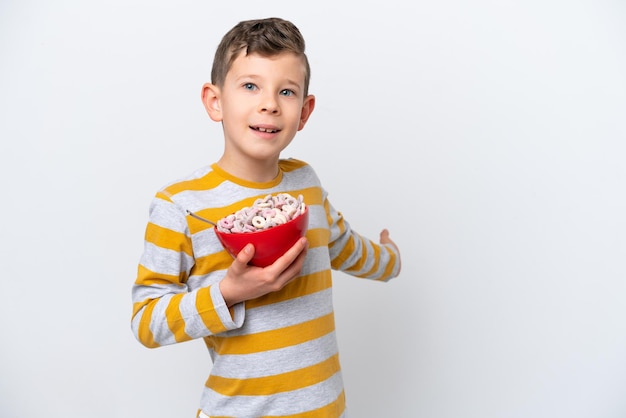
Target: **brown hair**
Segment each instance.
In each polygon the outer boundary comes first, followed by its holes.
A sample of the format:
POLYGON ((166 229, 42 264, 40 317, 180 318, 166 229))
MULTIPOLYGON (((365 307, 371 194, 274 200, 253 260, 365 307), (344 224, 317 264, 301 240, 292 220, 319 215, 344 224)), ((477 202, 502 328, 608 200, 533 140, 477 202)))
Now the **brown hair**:
POLYGON ((305 42, 303 36, 294 24, 286 20, 278 18, 267 18, 253 20, 241 21, 225 34, 217 48, 214 59, 211 74, 211 83, 219 87, 223 86, 227 73, 233 62, 242 51, 246 55, 254 53, 264 56, 273 56, 285 52, 290 52, 302 57, 305 65, 305 73, 304 96, 308 95, 308 90, 310 78, 310 68, 305 51, 305 42))

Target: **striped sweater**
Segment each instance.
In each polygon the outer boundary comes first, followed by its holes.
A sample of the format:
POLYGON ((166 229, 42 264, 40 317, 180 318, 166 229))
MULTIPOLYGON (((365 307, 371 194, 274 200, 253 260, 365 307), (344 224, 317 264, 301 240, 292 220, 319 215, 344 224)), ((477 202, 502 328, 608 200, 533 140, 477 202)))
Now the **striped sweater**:
POLYGON ((380 245, 357 234, 328 201, 327 195, 313 169, 301 160, 287 159, 279 162, 280 174, 271 182, 255 183, 239 179, 227 173, 214 164, 201 169, 184 179, 171 184, 157 193, 150 206, 144 249, 132 291, 133 309, 131 325, 136 338, 147 347, 157 347, 203 337, 213 364, 200 401, 200 411, 212 417, 345 417, 345 398, 338 354, 333 311, 331 269, 339 270, 358 277, 384 281, 396 276, 399 268, 399 256, 391 245, 380 245), (280 192, 303 196, 310 212, 307 236, 309 248, 301 275, 279 291, 227 308, 218 286, 232 260, 219 243, 210 225, 189 216, 187 210, 209 219, 217 220, 243 207, 252 205, 255 199, 280 192))

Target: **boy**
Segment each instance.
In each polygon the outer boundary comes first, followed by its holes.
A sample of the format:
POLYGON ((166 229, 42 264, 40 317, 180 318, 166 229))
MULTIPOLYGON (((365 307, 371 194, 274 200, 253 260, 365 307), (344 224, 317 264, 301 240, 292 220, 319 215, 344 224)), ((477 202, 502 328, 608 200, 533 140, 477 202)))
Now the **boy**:
POLYGON ((279 158, 280 154, 305 125, 315 106, 315 97, 308 94, 310 71, 302 36, 293 23, 277 18, 240 22, 225 35, 216 51, 210 82, 202 87, 202 101, 211 119, 223 125, 224 152, 218 161, 159 191, 151 203, 144 248, 132 293, 133 303, 132 331, 142 344, 150 348, 203 337, 214 364, 202 393, 198 417, 345 417, 345 400, 335 335, 331 288, 331 268, 357 276, 386 282, 400 271, 400 254, 385 229, 380 233, 380 245, 358 235, 332 206, 313 169, 301 160, 279 158), (188 211, 209 219, 217 220, 268 195, 286 192, 296 197, 302 195, 310 213, 308 233, 273 264, 265 268, 247 265, 255 253, 252 244, 245 247, 234 260, 223 250, 210 225, 189 216, 188 211))

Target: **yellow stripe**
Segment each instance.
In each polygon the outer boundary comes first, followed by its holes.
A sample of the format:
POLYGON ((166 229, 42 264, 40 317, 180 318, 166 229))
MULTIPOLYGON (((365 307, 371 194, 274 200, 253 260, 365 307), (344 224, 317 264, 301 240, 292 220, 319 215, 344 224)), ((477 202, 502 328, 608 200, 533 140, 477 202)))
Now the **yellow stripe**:
POLYGON ((320 188, 316 187, 311 187, 309 188, 295 190, 288 193, 297 198, 301 194, 303 197, 304 203, 309 206, 318 205, 323 205, 323 196, 320 188))
POLYGON ((191 339, 191 337, 185 333, 185 322, 182 316, 180 309, 180 301, 182 300, 183 294, 177 294, 172 297, 166 309, 165 313, 167 320, 168 326, 170 330, 173 334, 176 341, 179 342, 187 341, 191 339))
POLYGON ((199 289, 196 298, 196 308, 204 324, 211 333, 216 334, 225 331, 226 329, 217 313, 210 294, 210 290, 211 286, 210 286, 199 289))
POLYGON ((148 223, 145 234, 145 240, 159 247, 175 251, 183 252, 189 256, 193 255, 192 247, 190 239, 183 233, 159 226, 153 223, 148 223))
POLYGON ((148 347, 153 348, 159 347, 159 344, 154 340, 154 336, 149 327, 151 322, 152 314, 153 310, 156 305, 156 301, 153 301, 153 303, 148 304, 142 314, 139 324, 138 334, 138 338, 144 345, 148 347))
POLYGON ((247 354, 268 351, 296 345, 319 338, 335 330, 334 315, 330 313, 319 318, 283 328, 246 335, 226 337, 220 337, 214 336, 212 346, 218 354, 222 355, 239 354, 247 354))
MULTIPOLYGON (((141 286, 164 285, 172 285, 181 286, 181 283, 187 278, 180 278, 176 276, 156 273, 139 264, 137 278, 135 284, 141 286)), ((147 299, 133 304, 133 311, 132 316, 134 317, 142 307, 150 303, 153 299, 147 299)))
POLYGON ((290 172, 303 167, 307 164, 306 163, 300 160, 294 159, 282 159, 279 161, 279 165, 283 171, 288 172, 290 172))
POLYGON ((384 270, 383 277, 379 280, 384 280, 392 276, 393 268, 394 268, 397 261, 397 258, 394 252, 389 249, 385 247, 383 247, 390 255, 390 260, 386 267, 385 272, 384 270))
MULTIPOLYGON (((170 197, 178 193, 185 191, 201 191, 213 189, 217 187, 223 182, 227 180, 219 172, 211 171, 202 177, 179 182, 168 187, 167 187, 163 193, 159 192, 156 196, 170 201, 170 197)), ((306 164, 301 161, 292 161, 282 160, 279 162, 281 169, 285 172, 290 172, 305 166, 306 164)))
MULTIPOLYGON (((345 393, 346 392, 342 391, 338 398, 330 404, 312 411, 296 414, 291 415, 275 416, 264 416, 260 418, 307 418, 330 417, 339 417, 345 410, 345 393)), ((217 418, 216 416, 211 418, 217 418)))
POLYGON ((347 271, 358 271, 362 269, 363 265, 367 262, 369 258, 367 252, 367 248, 365 240, 361 239, 361 252, 362 256, 357 260, 357 262, 348 268, 347 271))
POLYGON ((205 275, 215 271, 224 270, 228 269, 233 262, 233 258, 224 249, 222 251, 202 257, 196 258, 195 263, 189 275, 205 275))
POLYGON ((148 300, 149 301, 145 301, 137 302, 133 303, 132 312, 132 317, 133 319, 138 312, 138 311, 150 301, 148 300))
MULTIPOLYGON (((339 215, 340 217, 336 224, 336 226, 338 229, 338 234, 342 234, 344 233, 346 228, 344 220, 340 212, 339 215)), ((326 208, 327 217, 327 221, 329 225, 332 225, 333 219, 328 211, 328 208, 326 208)))
POLYGON ((155 285, 167 285, 172 284, 177 285, 181 285, 181 283, 185 283, 187 279, 185 271, 180 271, 180 276, 165 274, 156 272, 151 270, 140 264, 138 267, 138 271, 137 278, 135 283, 138 285, 148 286, 155 285))
POLYGON ((156 193, 155 197, 168 202, 172 203, 170 196, 167 192, 160 191, 156 193))
POLYGON ((166 188, 166 192, 173 196, 174 195, 180 192, 187 191, 197 191, 210 190, 215 188, 221 184, 225 180, 221 176, 214 172, 208 172, 205 176, 198 178, 179 182, 170 186, 166 188))
POLYGON ((342 264, 346 261, 355 250, 355 241, 351 235, 348 240, 340 252, 331 262, 332 267, 336 269, 340 268, 342 264))
POLYGON ((315 228, 313 229, 309 229, 306 234, 307 239, 309 244, 309 248, 315 248, 323 246, 327 246, 330 238, 330 231, 326 228, 315 228))
MULTIPOLYGON (((210 223, 200 220, 188 214, 186 217, 189 230, 191 235, 193 235, 208 229, 212 229, 214 227, 210 223)), ((206 219, 215 221, 220 218, 216 218, 212 215, 203 213, 207 211, 197 211, 193 213, 206 219)))
POLYGON ((312 294, 322 290, 329 289, 332 285, 331 274, 328 269, 323 271, 300 277, 295 279, 279 291, 270 293, 258 298, 246 301, 246 308, 253 308, 277 303, 295 298, 312 294))
POLYGON ((237 378, 228 378, 212 375, 208 378, 207 386, 213 390, 225 396, 264 396, 301 389, 325 381, 335 374, 340 370, 338 355, 336 354, 325 360, 320 363, 289 372, 263 377, 239 379, 237 378))
POLYGON ((375 261, 375 262, 371 269, 361 276, 365 277, 369 277, 377 271, 379 267, 380 261, 380 246, 376 244, 373 244, 373 249, 374 253, 373 253, 372 257, 375 261))

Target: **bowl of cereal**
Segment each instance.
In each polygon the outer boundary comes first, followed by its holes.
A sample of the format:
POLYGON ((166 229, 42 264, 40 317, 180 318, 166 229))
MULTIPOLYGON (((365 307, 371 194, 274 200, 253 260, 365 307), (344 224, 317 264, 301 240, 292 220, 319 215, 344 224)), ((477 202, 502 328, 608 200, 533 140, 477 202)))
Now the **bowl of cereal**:
POLYGON ((306 234, 308 227, 309 211, 303 200, 302 196, 295 198, 287 193, 280 193, 276 195, 268 195, 264 198, 257 199, 251 207, 246 207, 219 220, 214 228, 215 234, 227 252, 234 257, 249 243, 253 244, 255 248, 255 254, 249 264, 261 267, 265 267, 273 263, 306 234))

